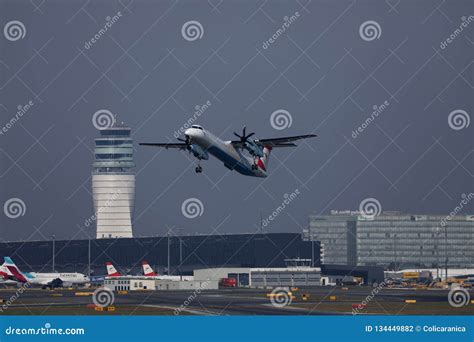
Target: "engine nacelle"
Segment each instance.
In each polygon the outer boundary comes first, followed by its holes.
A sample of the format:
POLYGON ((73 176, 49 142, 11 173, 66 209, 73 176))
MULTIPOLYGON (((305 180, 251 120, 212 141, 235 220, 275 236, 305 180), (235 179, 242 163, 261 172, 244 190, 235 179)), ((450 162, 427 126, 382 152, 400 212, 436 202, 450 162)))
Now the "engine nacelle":
POLYGON ((196 158, 201 159, 208 160, 209 158, 209 157, 208 153, 204 150, 203 151, 202 147, 196 144, 191 144, 190 147, 190 149, 193 154, 196 158))
POLYGON ((260 145, 259 145, 252 141, 246 141, 244 146, 247 151, 253 156, 264 157, 263 150, 260 145))

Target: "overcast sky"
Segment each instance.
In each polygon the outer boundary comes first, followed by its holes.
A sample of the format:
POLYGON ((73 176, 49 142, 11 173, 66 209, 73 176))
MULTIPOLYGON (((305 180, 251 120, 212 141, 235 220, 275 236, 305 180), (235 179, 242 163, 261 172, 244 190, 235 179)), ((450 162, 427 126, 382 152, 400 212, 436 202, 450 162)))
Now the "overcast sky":
MULTIPOLYGON (((135 236, 163 235, 171 228, 181 228, 182 234, 255 232, 261 217, 268 217, 283 202, 285 194, 300 193, 264 230, 268 232, 300 232, 307 224, 310 213, 327 213, 332 209, 357 209, 365 198, 375 198, 384 210, 446 214, 461 202, 463 194, 473 193, 474 156, 473 151, 473 71, 474 15, 471 1, 401 1, 396 4, 382 1, 121 1, 42 1, 0 1, 1 35, 0 40, 0 112, 1 118, 0 203, 19 197, 26 206, 17 218, 1 215, 1 237, 6 240, 48 240, 52 234, 65 239, 95 236, 94 227, 84 228, 84 221, 93 214, 91 183, 94 140, 99 134, 92 121, 95 112, 104 108, 131 127, 136 150, 136 199, 133 225, 135 236), (203 174, 194 174, 195 160, 186 153, 138 146, 138 142, 175 142, 174 133, 192 116, 196 106, 212 103, 196 122, 225 140, 233 138, 233 131, 241 132, 244 125, 259 138, 315 133, 319 137, 300 143, 298 147, 272 151, 267 179, 246 177, 228 170, 214 158, 202 162, 203 174), (198 198, 203 204, 202 215, 190 220, 181 213, 181 205, 187 198, 198 198), (291 123, 275 129, 270 116, 278 109, 289 112, 291 123), (190 20, 197 29, 197 36, 181 28, 190 20), (17 107, 30 103, 34 104, 19 117, 17 107)), ((474 205, 471 201, 462 213, 474 213, 474 205)))

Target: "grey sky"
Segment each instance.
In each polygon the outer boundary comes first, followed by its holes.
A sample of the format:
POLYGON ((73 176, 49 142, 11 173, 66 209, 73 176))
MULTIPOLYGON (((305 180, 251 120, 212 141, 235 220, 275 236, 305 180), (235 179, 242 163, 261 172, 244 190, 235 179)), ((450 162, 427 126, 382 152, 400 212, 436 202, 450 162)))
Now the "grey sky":
MULTIPOLYGON (((461 109, 473 120, 473 68, 474 20, 441 49, 440 45, 474 13, 472 1, 402 1, 396 4, 382 1, 208 1, 103 1, 34 2, 0 1, 1 28, 16 19, 26 26, 25 38, 12 41, 0 36, 0 126, 5 126, 15 115, 17 106, 33 101, 33 107, 1 135, 0 184, 1 204, 11 198, 20 198, 26 203, 26 213, 15 219, 0 215, 1 239, 48 239, 53 233, 60 238, 84 238, 93 228, 80 229, 93 212, 90 178, 93 159, 93 139, 99 135, 91 120, 97 109, 108 109, 133 128, 137 174, 134 231, 136 236, 165 234, 169 227, 182 228, 183 234, 255 232, 260 218, 270 215, 288 194, 299 188, 300 194, 265 230, 271 232, 302 231, 311 212, 325 213, 332 209, 357 209, 362 200, 373 196, 385 209, 419 213, 448 213, 460 202, 462 193, 474 192, 473 124, 457 131, 448 124, 449 113, 461 109), (194 174, 194 159, 181 152, 138 147, 138 142, 174 140, 173 133, 192 116, 194 107, 210 101, 212 106, 196 121, 224 139, 229 139, 245 125, 260 138, 312 133, 320 137, 299 144, 298 148, 272 151, 268 179, 249 178, 227 170, 214 158, 202 163, 204 174, 194 174), (192 196, 204 202, 204 214, 194 220, 183 217, 181 203, 192 196), (292 126, 278 131, 270 125, 270 115, 277 109, 287 110, 292 116, 292 126), (195 20, 203 26, 203 38, 187 42, 180 33, 184 22, 195 20), (380 26, 379 39, 363 40, 358 30, 365 21, 375 21, 380 26), (373 106, 386 102, 390 104, 354 139, 351 133, 371 116, 373 106), (88 50, 84 46, 118 11, 122 15, 88 50), (262 47, 296 11, 300 15, 266 49, 262 47)), ((471 202, 465 212, 474 212, 471 202)))

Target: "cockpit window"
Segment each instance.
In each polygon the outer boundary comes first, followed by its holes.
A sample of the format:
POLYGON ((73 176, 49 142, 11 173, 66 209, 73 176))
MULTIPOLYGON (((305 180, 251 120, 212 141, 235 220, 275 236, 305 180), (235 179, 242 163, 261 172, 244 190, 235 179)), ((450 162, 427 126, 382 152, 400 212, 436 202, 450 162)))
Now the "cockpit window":
POLYGON ((197 129, 203 130, 203 128, 201 126, 197 125, 193 125, 190 127, 197 129))

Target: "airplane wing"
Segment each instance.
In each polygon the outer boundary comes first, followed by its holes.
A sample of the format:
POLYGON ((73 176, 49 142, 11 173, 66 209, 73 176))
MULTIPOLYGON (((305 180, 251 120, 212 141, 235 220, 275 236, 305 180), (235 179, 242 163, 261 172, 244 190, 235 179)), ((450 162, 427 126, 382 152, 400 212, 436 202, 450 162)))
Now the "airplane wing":
POLYGON ((139 145, 147 146, 162 147, 167 149, 172 148, 176 148, 182 150, 186 150, 187 146, 187 144, 185 143, 139 143, 139 145))
MULTIPOLYGON (((263 146, 274 147, 291 147, 298 146, 293 142, 295 141, 310 138, 318 136, 314 134, 306 134, 308 135, 304 135, 285 137, 277 138, 263 139, 259 139, 253 140, 256 141, 254 142, 263 146)), ((239 140, 234 140, 236 141, 231 141, 232 145, 235 147, 241 147, 243 143, 239 140)))

